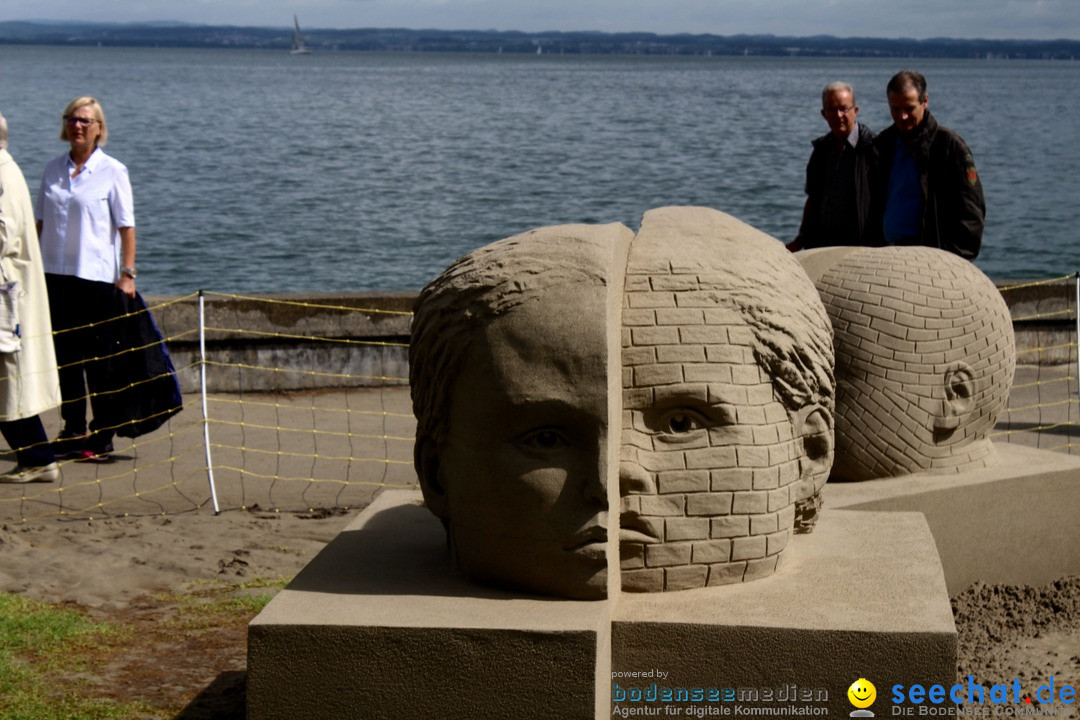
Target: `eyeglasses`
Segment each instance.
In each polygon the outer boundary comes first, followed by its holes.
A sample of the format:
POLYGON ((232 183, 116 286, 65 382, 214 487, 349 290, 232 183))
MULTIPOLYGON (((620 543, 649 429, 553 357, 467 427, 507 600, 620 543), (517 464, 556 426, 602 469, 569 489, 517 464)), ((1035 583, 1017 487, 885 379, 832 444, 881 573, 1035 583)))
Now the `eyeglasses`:
POLYGON ((835 114, 844 115, 850 112, 855 109, 854 106, 840 106, 842 107, 827 108, 823 108, 822 112, 826 114, 835 114))
POLYGON ((92 118, 79 117, 68 115, 63 118, 67 125, 72 126, 78 125, 79 126, 85 127, 97 122, 97 120, 92 118))

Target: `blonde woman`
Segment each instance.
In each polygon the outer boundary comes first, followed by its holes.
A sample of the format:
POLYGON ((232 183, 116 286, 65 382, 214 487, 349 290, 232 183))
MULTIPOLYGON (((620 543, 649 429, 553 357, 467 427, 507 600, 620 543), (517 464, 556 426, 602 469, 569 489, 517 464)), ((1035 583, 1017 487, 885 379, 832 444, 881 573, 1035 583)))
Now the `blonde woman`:
POLYGON ((101 104, 93 97, 79 97, 69 103, 62 114, 60 138, 69 143, 70 150, 47 164, 34 206, 54 327, 57 332, 55 344, 60 370, 63 428, 53 447, 58 456, 75 456, 86 462, 110 462, 116 418, 107 417, 107 405, 99 400, 99 392, 105 389, 104 366, 90 359, 109 356, 109 330, 96 325, 115 317, 119 292, 135 298, 135 225, 132 192, 126 166, 101 151, 109 135, 101 104), (86 407, 87 388, 94 416, 87 434, 86 407))

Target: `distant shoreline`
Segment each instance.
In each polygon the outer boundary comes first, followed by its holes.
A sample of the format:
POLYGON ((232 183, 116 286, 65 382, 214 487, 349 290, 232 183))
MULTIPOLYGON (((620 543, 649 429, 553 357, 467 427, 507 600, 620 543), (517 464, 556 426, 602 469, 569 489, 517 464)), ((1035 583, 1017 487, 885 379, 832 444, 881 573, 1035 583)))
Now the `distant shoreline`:
MULTIPOLYGON (((305 44, 314 52, 357 51, 401 52, 454 52, 518 54, 722 56, 913 58, 1073 60, 1080 56, 1080 40, 1041 40, 936 38, 921 40, 906 38, 840 38, 832 36, 799 37, 764 35, 660 34, 641 32, 548 31, 542 32, 459 30, 420 30, 392 28, 323 29, 304 28, 305 44)), ((196 25, 176 23, 99 23, 0 21, 0 45, 23 45, 263 49, 289 50, 292 42, 293 28, 196 25)))

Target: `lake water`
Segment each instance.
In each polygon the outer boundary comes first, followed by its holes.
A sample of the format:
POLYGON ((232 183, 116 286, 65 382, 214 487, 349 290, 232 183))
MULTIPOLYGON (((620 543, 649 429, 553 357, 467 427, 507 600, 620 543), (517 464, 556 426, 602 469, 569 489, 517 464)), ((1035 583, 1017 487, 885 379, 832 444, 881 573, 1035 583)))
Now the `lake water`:
MULTIPOLYGON (((129 166, 135 193, 141 290, 146 293, 402 290, 418 289, 455 258, 480 245, 536 226, 570 222, 622 222, 636 228, 645 209, 672 204, 706 205, 726 211, 785 241, 796 234, 803 202, 803 177, 812 139, 827 130, 819 114, 821 86, 837 78, 851 81, 859 94, 860 119, 877 131, 889 124, 883 85, 903 63, 877 60, 531 56, 327 53, 298 57, 267 51, 30 47, 0 46, 0 109, 9 120, 12 152, 35 190, 46 160, 67 150, 58 138, 60 114, 68 99, 88 93, 101 99, 109 122, 108 152, 129 166)), ((1080 270, 1080 130, 1080 62, 941 60, 917 62, 929 82, 930 106, 941 123, 958 130, 972 148, 987 194, 988 220, 979 267, 995 278, 1054 277, 1080 270)))

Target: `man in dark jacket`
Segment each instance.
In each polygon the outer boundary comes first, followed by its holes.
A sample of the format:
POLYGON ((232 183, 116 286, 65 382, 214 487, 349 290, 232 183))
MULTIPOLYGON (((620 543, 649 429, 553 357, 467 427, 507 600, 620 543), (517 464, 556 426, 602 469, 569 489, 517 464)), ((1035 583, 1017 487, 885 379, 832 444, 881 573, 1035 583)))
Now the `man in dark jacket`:
POLYGON ((984 225, 985 205, 982 187, 971 152, 963 140, 948 128, 939 125, 929 111, 925 77, 908 69, 893 76, 887 87, 887 98, 894 123, 877 137, 882 224, 885 243, 893 245, 921 245, 941 248, 972 261, 979 253, 984 225))
POLYGON ((880 245, 878 223, 867 222, 871 207, 870 180, 876 161, 876 152, 873 144, 874 134, 857 120, 858 111, 852 87, 846 83, 835 82, 826 86, 822 93, 822 114, 829 126, 830 132, 812 142, 813 150, 807 167, 805 192, 807 196, 798 237, 787 246, 792 251, 833 245, 880 245))

